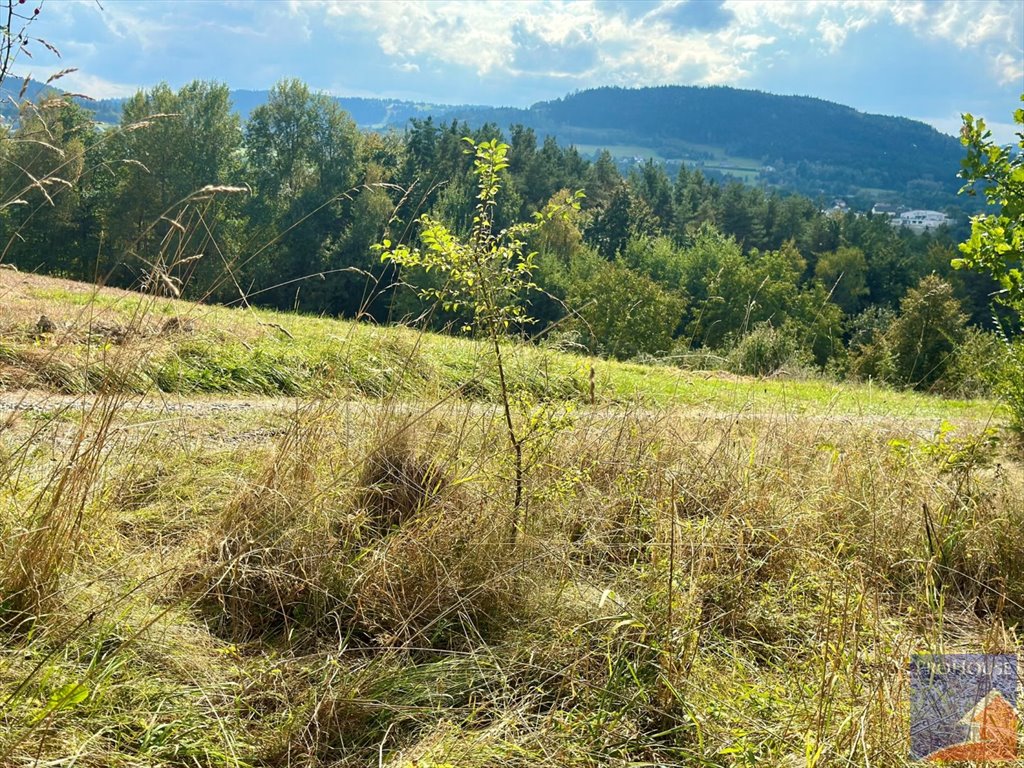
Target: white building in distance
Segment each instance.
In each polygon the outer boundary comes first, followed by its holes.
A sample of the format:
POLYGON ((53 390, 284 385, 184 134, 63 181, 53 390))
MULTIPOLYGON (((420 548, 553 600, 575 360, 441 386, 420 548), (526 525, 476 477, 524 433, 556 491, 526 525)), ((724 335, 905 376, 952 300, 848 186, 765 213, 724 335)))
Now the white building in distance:
POLYGON ((913 210, 903 212, 893 216, 890 222, 893 227, 905 227, 918 234, 939 228, 944 225, 951 225, 953 220, 942 212, 931 210, 913 210))

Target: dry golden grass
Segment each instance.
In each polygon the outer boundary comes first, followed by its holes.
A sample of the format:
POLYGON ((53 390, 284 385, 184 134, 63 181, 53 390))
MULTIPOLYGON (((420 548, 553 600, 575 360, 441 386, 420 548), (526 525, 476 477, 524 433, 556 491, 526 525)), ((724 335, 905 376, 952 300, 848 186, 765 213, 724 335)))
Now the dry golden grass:
POLYGON ((1016 447, 970 427, 923 434, 919 422, 826 420, 796 416, 695 416, 689 411, 637 407, 581 409, 554 417, 527 444, 524 526, 513 539, 511 467, 495 410, 453 400, 438 408, 312 400, 293 410, 153 415, 117 401, 60 415, 26 414, 3 433, 4 649, 0 658, 0 763, 18 765, 74 758, 81 765, 443 766, 538 765, 904 765, 907 734, 904 664, 913 650, 1018 650, 1017 626, 1024 616, 1024 566, 1018 539, 1024 520, 1024 483, 1016 447))
MULTIPOLYGON (((758 379, 594 360, 521 344, 506 347, 514 425, 503 424, 491 351, 471 341, 336 320, 206 306, 4 270, 0 274, 0 766, 141 766, 470 768, 532 766, 901 766, 907 764, 906 659, 912 651, 1019 651, 1024 607, 1024 477, 1018 445, 997 431, 1002 410, 992 402, 960 402, 819 380, 758 379), (519 508, 505 429, 522 437, 523 497, 519 508)), ((178 294, 173 268, 194 256, 181 237, 147 262, 151 285, 178 294)), ((199 199, 182 202, 180 220, 199 199)))

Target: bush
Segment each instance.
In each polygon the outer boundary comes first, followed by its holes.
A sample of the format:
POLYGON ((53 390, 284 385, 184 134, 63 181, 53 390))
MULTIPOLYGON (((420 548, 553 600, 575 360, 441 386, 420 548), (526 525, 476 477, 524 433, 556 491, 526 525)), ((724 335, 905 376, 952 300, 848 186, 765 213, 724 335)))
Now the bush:
POLYGON ((916 287, 908 290, 900 305, 900 313, 887 334, 895 360, 895 375, 900 383, 919 389, 930 389, 943 377, 956 349, 964 339, 966 319, 949 283, 934 275, 928 275, 922 279, 916 287))
POLYGON ((578 260, 568 292, 567 305, 578 308, 579 316, 578 327, 592 350, 601 344, 609 355, 622 359, 630 359, 642 354, 659 355, 671 348, 673 334, 682 318, 684 303, 682 298, 665 290, 647 276, 620 265, 592 255, 578 260))
POLYGON ((1011 427, 1019 432, 1024 432, 1024 340, 1019 337, 1008 344, 1001 366, 997 370, 996 377, 996 390, 1005 400, 1010 409, 1011 419, 1011 427))
POLYGON ((887 307, 872 306, 850 319, 847 328, 849 340, 846 372, 849 376, 859 379, 876 379, 882 381, 892 381, 894 377, 891 351, 884 342, 885 336, 895 319, 895 312, 887 307))
POLYGON ((964 398, 991 397, 999 392, 1001 379, 1010 363, 1011 351, 1006 342, 996 334, 973 327, 968 327, 962 340, 948 361, 944 375, 936 386, 945 394, 964 398))
MULTIPOLYGON (((861 378, 872 378, 893 384, 924 390, 940 390, 946 387, 945 381, 964 377, 966 370, 956 370, 958 365, 966 365, 968 361, 957 362, 958 350, 968 337, 965 316, 950 284, 935 275, 927 275, 916 287, 909 289, 901 301, 899 314, 891 319, 885 311, 864 312, 854 319, 850 344, 850 373, 861 378)), ((980 341, 975 339, 971 342, 976 348, 980 341)))
POLYGON ((752 331, 740 339, 728 354, 729 369, 738 374, 761 376, 767 376, 785 369, 790 372, 809 369, 813 362, 809 353, 802 347, 788 328, 778 329, 766 322, 756 325, 752 331))

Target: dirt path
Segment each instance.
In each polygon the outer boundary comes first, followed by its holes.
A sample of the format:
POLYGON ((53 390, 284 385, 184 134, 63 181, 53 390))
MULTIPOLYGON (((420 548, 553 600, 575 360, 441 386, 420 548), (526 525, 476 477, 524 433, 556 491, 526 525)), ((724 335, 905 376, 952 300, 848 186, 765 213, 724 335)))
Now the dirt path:
MULTIPOLYGON (((825 414, 743 411, 724 411, 709 407, 684 406, 661 409, 642 409, 647 416, 656 418, 668 414, 697 422, 722 424, 756 421, 780 424, 799 422, 829 426, 833 429, 874 427, 931 437, 945 420, 973 432, 1000 425, 998 421, 972 418, 932 416, 863 415, 839 413, 825 414)), ((142 414, 172 417, 203 418, 232 416, 288 415, 310 405, 311 399, 295 397, 222 397, 207 395, 185 396, 177 394, 158 393, 143 395, 119 395, 119 409, 127 416, 142 414)), ((78 412, 96 407, 102 401, 98 395, 68 395, 35 390, 0 391, 0 414, 22 413, 53 414, 78 412)), ((498 410, 497 405, 452 399, 441 403, 412 401, 393 402, 359 399, 333 400, 325 399, 324 404, 364 415, 390 412, 405 416, 432 411, 468 411, 479 417, 498 410)), ((580 407, 580 414, 599 419, 621 418, 626 408, 611 406, 599 406, 594 408, 580 407)), ((628 409, 636 414, 636 406, 628 409)))
MULTIPOLYGON (((278 397, 238 398, 223 398, 212 396, 185 397, 178 395, 161 393, 160 395, 118 395, 120 406, 125 412, 139 412, 170 414, 185 414, 199 416, 239 412, 295 410, 303 402, 300 398, 278 397)), ((97 405, 101 398, 95 394, 71 395, 34 390, 0 391, 0 412, 53 413, 63 411, 88 410, 97 405)))

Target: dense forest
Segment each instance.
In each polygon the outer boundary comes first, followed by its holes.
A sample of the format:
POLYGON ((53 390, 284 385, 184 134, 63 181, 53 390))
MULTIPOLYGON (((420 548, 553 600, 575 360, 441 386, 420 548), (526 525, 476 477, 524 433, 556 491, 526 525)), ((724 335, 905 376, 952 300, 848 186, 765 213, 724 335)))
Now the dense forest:
MULTIPOLYGON (((458 315, 430 309, 411 286, 438 279, 435 274, 397 273, 373 248, 381 239, 414 240, 417 217, 427 212, 462 232, 471 226, 476 189, 463 138, 501 138, 512 146, 495 219, 503 227, 525 219, 568 190, 585 190, 583 208, 571 218, 552 220, 532 238, 538 290, 520 298, 536 322, 514 330, 543 342, 623 358, 657 358, 678 364, 726 366, 745 373, 821 371, 957 393, 975 386, 978 355, 990 353, 999 342, 982 328, 991 324, 991 282, 949 267, 967 227, 921 235, 893 228, 886 217, 823 210, 808 197, 711 178, 687 163, 672 177, 652 160, 623 174, 607 151, 591 159, 532 128, 412 118, 403 132, 363 132, 335 100, 287 79, 241 120, 226 85, 196 81, 176 91, 163 84, 124 101, 118 127, 100 126, 82 105, 59 99, 24 105, 16 126, 2 136, 2 262, 27 270, 154 290, 228 304, 254 304, 382 322, 422 320, 437 328, 461 326, 458 315)), ((781 169, 793 156, 781 130, 748 131, 737 115, 734 137, 739 153, 773 147, 781 169)), ((937 163, 945 186, 958 170, 957 154, 921 144, 937 163)), ((629 97, 629 93, 601 91, 586 96, 597 121, 601 99, 629 97)), ((669 118, 667 107, 656 113, 619 108, 638 122, 669 118)), ((848 136, 852 164, 861 144, 848 136)), ((677 98, 675 89, 657 89, 665 99, 677 98)), ((553 115, 568 102, 544 107, 553 115)), ((865 137, 876 128, 865 118, 865 137)), ((757 124, 772 127, 771 113, 757 124)))
MULTIPOLYGON (((557 100, 538 103, 527 109, 421 103, 389 99, 332 97, 363 130, 406 129, 409 119, 432 117, 436 123, 458 120, 476 129, 492 123, 506 131, 516 124, 532 128, 540 136, 552 136, 563 146, 576 145, 588 159, 595 159, 602 148, 608 149, 624 171, 647 157, 661 161, 674 176, 681 165, 700 168, 709 178, 739 178, 767 189, 795 191, 817 198, 845 197, 856 209, 868 210, 877 202, 901 204, 909 207, 974 211, 973 199, 957 196, 956 168, 964 153, 958 141, 923 123, 903 118, 867 114, 819 99, 723 87, 665 86, 627 89, 606 87, 581 91, 557 100)), ((119 123, 126 99, 90 100, 78 97, 78 104, 94 113, 96 121, 111 125, 119 123)), ((243 122, 271 97, 268 91, 231 90, 232 107, 243 122)), ((25 95, 34 100, 43 86, 30 81, 25 95)), ((0 103, 0 112, 13 119, 15 102, 0 103)))

